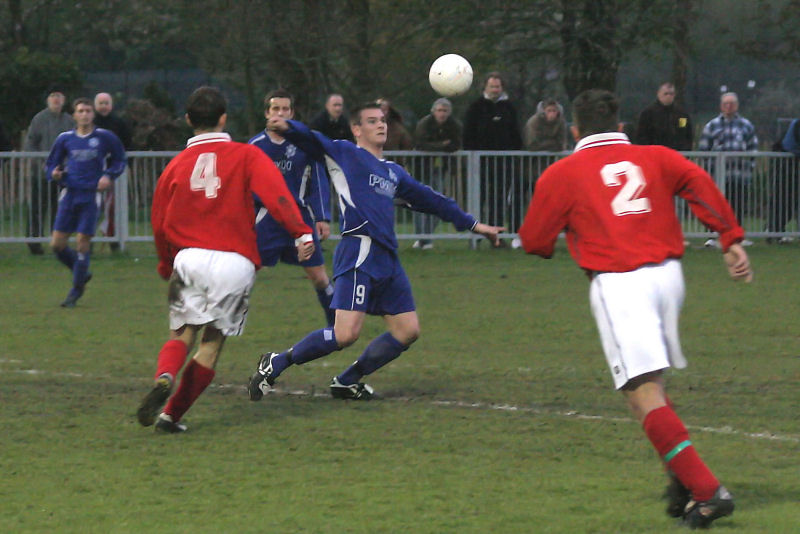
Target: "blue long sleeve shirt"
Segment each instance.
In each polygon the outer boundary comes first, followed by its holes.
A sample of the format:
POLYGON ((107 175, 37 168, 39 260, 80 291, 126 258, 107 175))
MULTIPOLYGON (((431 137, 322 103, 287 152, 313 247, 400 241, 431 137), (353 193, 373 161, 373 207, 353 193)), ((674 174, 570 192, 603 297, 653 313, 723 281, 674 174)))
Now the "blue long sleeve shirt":
POLYGON ((98 180, 104 175, 108 175, 111 179, 115 179, 125 170, 126 162, 125 150, 119 138, 112 132, 96 127, 92 132, 84 136, 79 135, 76 130, 61 133, 56 139, 46 163, 46 172, 48 180, 52 180, 52 171, 60 165, 66 170, 59 182, 65 187, 75 190, 93 191, 97 189, 98 180))
POLYGON ((251 138, 248 142, 258 147, 270 157, 281 172, 288 187, 299 207, 309 209, 314 221, 330 221, 330 186, 323 165, 319 162, 310 158, 301 150, 286 139, 281 143, 276 143, 270 139, 265 131, 251 138))
POLYGON ((296 121, 287 121, 291 128, 283 136, 294 143, 314 159, 324 162, 337 193, 340 212, 340 228, 342 236, 353 235, 367 236, 387 249, 396 250, 398 245, 394 227, 394 212, 396 199, 410 209, 436 215, 443 220, 452 222, 459 231, 471 229, 478 223, 475 217, 461 210, 455 201, 418 182, 406 172, 403 167, 391 161, 380 159, 349 141, 339 140, 334 141, 296 121))

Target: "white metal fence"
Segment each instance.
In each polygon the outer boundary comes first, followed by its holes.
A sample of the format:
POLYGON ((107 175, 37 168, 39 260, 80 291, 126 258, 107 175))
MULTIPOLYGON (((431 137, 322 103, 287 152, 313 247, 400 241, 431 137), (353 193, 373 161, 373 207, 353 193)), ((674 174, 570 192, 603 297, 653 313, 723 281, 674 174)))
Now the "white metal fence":
MULTIPOLYGON (((522 220, 538 177, 545 168, 569 153, 497 152, 481 152, 431 153, 405 151, 385 153, 387 157, 404 165, 415 178, 455 198, 460 205, 483 221, 501 223, 511 230, 502 237, 512 237, 522 220)), ((769 152, 685 152, 686 156, 708 170, 734 207, 749 237, 800 236, 798 205, 798 160, 789 154, 769 152)), ((0 152, 0 242, 49 242, 50 227, 57 203, 55 185, 46 183, 43 170, 46 153, 0 152)), ((96 241, 116 241, 123 247, 127 242, 151 240, 150 208, 156 180, 175 152, 128 152, 128 169, 115 184, 115 216, 116 236, 97 235, 96 241)), ((475 239, 471 234, 455 232, 452 225, 439 222, 436 218, 398 208, 396 218, 397 236, 402 239, 475 239)), ((676 206, 687 238, 711 236, 690 211, 682 200, 676 206)), ((332 239, 339 238, 335 224, 332 239)), ((332 198, 335 218, 336 204, 332 198)))

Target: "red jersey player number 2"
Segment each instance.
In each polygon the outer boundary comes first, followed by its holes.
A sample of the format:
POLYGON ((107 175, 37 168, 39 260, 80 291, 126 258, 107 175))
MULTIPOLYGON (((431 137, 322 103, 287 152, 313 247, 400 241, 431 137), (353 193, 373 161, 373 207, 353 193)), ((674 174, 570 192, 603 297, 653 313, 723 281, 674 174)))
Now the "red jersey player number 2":
POLYGON ((190 179, 190 186, 193 191, 205 191, 206 198, 216 198, 218 189, 221 187, 221 181, 217 174, 216 165, 217 157, 216 153, 210 152, 200 154, 197 159, 190 179))
POLYGON ((618 216, 640 213, 651 212, 650 200, 646 197, 639 196, 646 185, 646 181, 641 168, 629 161, 623 161, 618 163, 608 164, 602 167, 600 174, 606 186, 614 187, 621 185, 620 177, 625 176, 625 183, 611 202, 611 208, 613 213, 618 216))

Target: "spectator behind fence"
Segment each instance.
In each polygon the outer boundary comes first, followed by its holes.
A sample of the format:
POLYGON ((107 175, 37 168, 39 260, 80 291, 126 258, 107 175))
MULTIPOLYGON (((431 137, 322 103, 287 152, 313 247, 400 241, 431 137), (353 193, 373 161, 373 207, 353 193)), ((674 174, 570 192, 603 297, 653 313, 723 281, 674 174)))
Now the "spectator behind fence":
MULTIPOLYGON (((739 103, 737 93, 727 92, 721 95, 720 106, 721 114, 707 123, 704 128, 697 148, 702 151, 757 151, 758 141, 754 127, 750 121, 738 114, 739 103)), ((736 215, 738 221, 742 225, 747 208, 747 198, 752 181, 754 162, 752 157, 731 157, 725 159, 724 180, 724 192, 736 215)), ((705 246, 719 247, 719 241, 713 238, 706 241, 705 246)), ((741 242, 744 247, 753 243, 746 239, 741 242)), ((710 171, 713 176, 713 162, 710 166, 710 171)))
POLYGON ((662 145, 678 150, 687 151, 692 149, 693 141, 693 129, 691 120, 687 112, 674 102, 676 93, 674 85, 670 82, 665 82, 658 88, 656 101, 642 111, 640 115, 635 137, 636 144, 645 145, 662 145))
MULTIPOLYGON (((54 87, 49 90, 46 100, 48 106, 36 114, 29 125, 22 151, 37 152, 49 152, 59 134, 75 127, 75 122, 69 114, 63 111, 65 100, 64 92, 59 88, 54 87)), ((43 237, 49 234, 49 228, 43 228, 48 221, 52 222, 58 200, 58 185, 54 182, 48 182, 43 165, 31 170, 31 194, 27 233, 28 237, 43 237)), ((37 242, 27 242, 32 255, 41 255, 44 251, 42 245, 37 242)))
MULTIPOLYGON (((536 113, 530 117, 524 128, 524 148, 529 151, 538 151, 559 152, 567 149, 567 125, 563 113, 563 107, 554 99, 546 99, 538 104, 536 113)), ((519 226, 512 226, 513 229, 519 226)))
MULTIPOLYGON (((465 150, 521 150, 522 144, 516 109, 504 90, 504 81, 500 72, 490 72, 485 78, 481 96, 470 104, 465 115, 463 134, 463 145, 465 150)), ((514 173, 514 159, 503 156, 483 158, 481 169, 481 203, 487 205, 482 217, 489 225, 503 226, 509 184, 514 173)), ((506 245, 501 239, 501 247, 506 245)))
MULTIPOLYGON (((109 93, 101 92, 96 95, 94 99, 95 117, 94 122, 96 127, 108 130, 116 134, 126 150, 130 150, 132 141, 131 131, 126 122, 113 111, 113 99, 109 93)), ((115 204, 114 189, 110 188, 104 193, 103 204, 103 218, 100 228, 101 233, 108 237, 116 236, 115 220, 115 204)), ((111 251, 117 251, 120 243, 110 242, 111 251)))
POLYGON ((399 150, 411 150, 413 147, 413 141, 411 136, 404 124, 402 116, 392 105, 390 100, 386 98, 379 98, 376 102, 380 105, 386 119, 387 125, 387 138, 384 147, 384 151, 399 150))
MULTIPOLYGON (((798 194, 800 194, 800 170, 798 165, 800 156, 800 120, 794 119, 790 124, 785 134, 773 144, 772 150, 776 152, 791 152, 795 157, 791 159, 777 158, 772 160, 769 207, 768 221, 766 230, 772 232, 785 232, 787 223, 798 214, 798 194)), ((794 241, 790 236, 782 236, 776 241, 782 245, 794 241)), ((775 242, 774 238, 768 237, 767 244, 775 242)))
MULTIPOLYGON (((555 99, 549 98, 538 103, 536 113, 530 117, 524 128, 524 146, 526 150, 536 152, 561 152, 567 150, 567 126, 562 107, 555 99)), ((526 173, 514 180, 515 188, 513 192, 514 198, 520 199, 511 209, 511 230, 519 228, 522 222, 523 214, 522 206, 532 197, 535 184, 535 180, 552 160, 539 157, 524 160, 526 173), (525 177, 531 177, 530 181, 526 184, 525 177)), ((521 241, 519 237, 514 237, 511 243, 512 248, 517 249, 521 247, 521 241)))
POLYGON ((313 118, 309 123, 309 127, 322 133, 331 139, 338 140, 345 140, 354 141, 348 120, 344 113, 344 103, 342 95, 334 93, 328 96, 325 105, 325 109, 313 118))
MULTIPOLYGON (((415 132, 415 150, 433 152, 455 152, 461 148, 462 136, 462 124, 452 116, 452 103, 446 98, 439 98, 433 103, 430 114, 422 118, 417 124, 415 132)), ((423 182, 435 190, 447 193, 445 186, 450 170, 450 158, 438 156, 424 166, 425 173, 422 177, 423 182)), ((414 217, 415 234, 432 234, 438 222, 436 217, 415 212, 414 217)), ((419 248, 424 250, 433 249, 433 242, 429 239, 420 239, 413 244, 413 248, 419 248)))

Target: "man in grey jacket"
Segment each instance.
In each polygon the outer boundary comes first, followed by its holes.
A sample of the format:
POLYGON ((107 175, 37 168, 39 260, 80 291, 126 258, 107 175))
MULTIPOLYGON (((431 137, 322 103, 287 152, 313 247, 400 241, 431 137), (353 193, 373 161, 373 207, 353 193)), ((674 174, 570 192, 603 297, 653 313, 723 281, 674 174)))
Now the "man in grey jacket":
MULTIPOLYGON (((69 114, 63 111, 65 100, 65 94, 59 89, 53 88, 48 91, 47 102, 47 107, 34 116, 29 126, 23 147, 23 151, 34 152, 49 152, 59 134, 75 128, 75 122, 69 114)), ((45 237, 50 235, 49 225, 52 221, 58 202, 58 187, 56 182, 48 182, 44 172, 43 162, 32 171, 31 182, 31 199, 28 220, 28 237, 45 237)), ((28 246, 32 254, 40 255, 44 252, 40 242, 28 242, 28 246)))

